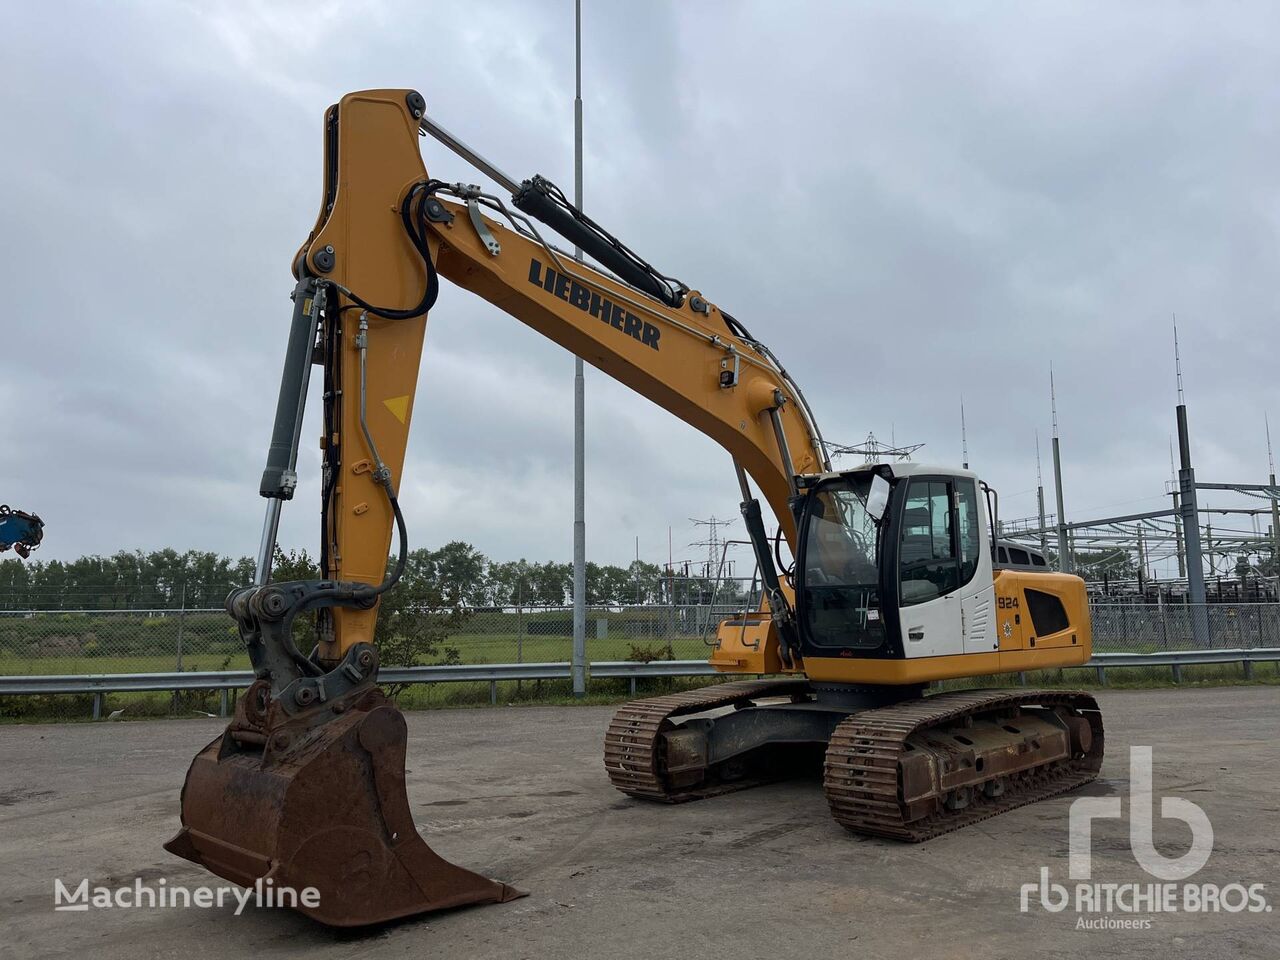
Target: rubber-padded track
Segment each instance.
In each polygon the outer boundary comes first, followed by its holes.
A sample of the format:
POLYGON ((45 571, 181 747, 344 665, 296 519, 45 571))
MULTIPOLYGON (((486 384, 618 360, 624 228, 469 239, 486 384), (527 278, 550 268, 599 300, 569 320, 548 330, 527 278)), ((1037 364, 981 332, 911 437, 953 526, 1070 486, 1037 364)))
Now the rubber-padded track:
POLYGON ((1074 788, 1096 778, 1102 762, 1104 741, 1101 716, 1094 696, 1079 691, 976 691, 941 694, 852 714, 837 727, 827 749, 823 785, 833 815, 837 821, 855 832, 918 842, 1074 788), (988 799, 978 790, 971 805, 954 812, 942 807, 935 813, 907 823, 899 778, 899 762, 909 736, 928 727, 947 725, 965 717, 1032 706, 1065 709, 1088 720, 1092 734, 1092 746, 1084 754, 1042 765, 1006 779, 1005 794, 988 799))
POLYGON ((808 694, 810 684, 802 679, 731 681, 730 682, 670 695, 628 702, 617 711, 606 732, 604 747, 605 766, 611 781, 617 789, 633 797, 663 802, 677 803, 755 786, 760 781, 752 780, 713 783, 690 789, 677 790, 670 788, 664 776, 661 732, 671 727, 671 718, 726 706, 747 706, 759 699, 808 694))

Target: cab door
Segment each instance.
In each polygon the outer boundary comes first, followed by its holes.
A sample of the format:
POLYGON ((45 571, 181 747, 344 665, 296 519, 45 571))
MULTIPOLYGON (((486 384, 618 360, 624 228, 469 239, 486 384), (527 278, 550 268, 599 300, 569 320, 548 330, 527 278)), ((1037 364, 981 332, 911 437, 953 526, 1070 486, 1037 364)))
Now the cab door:
POLYGON ((989 653, 998 649, 996 605, 991 552, 985 533, 988 527, 984 502, 979 496, 976 480, 968 477, 956 477, 953 481, 953 502, 958 541, 960 596, 964 653, 989 653))
POLYGON ((901 516, 898 550, 898 599, 903 651, 906 658, 953 655, 964 652, 962 602, 960 592, 960 554, 954 503, 954 484, 948 477, 914 476, 909 479, 901 516))

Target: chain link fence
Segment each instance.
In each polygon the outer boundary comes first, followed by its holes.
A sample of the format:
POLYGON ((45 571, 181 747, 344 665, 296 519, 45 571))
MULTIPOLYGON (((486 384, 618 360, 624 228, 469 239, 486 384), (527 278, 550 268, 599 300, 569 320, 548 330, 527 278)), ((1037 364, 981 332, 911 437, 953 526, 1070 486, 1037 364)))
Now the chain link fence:
POLYGON ((1280 603, 1212 604, 1197 605, 1164 603, 1158 604, 1091 603, 1091 615, 1094 652, 1147 653, 1207 649, 1248 649, 1280 646, 1280 603))
MULTIPOLYGON (((140 609, 0 610, 0 675, 72 675, 249 669, 250 665, 231 618, 219 607, 140 609)), ((1280 603, 1211 604, 1198 608, 1185 604, 1096 603, 1091 606, 1094 652, 1154 652, 1280 646, 1280 603)), ((587 610, 587 661, 705 660, 719 621, 755 606, 748 588, 732 603, 706 602, 597 607, 587 610)), ((452 620, 448 635, 412 663, 387 661, 386 667, 439 663, 483 664, 567 662, 572 656, 572 607, 566 606, 468 610, 452 620)), ((109 704, 133 716, 218 711, 218 694, 194 692, 187 694, 113 694, 109 704)), ((85 717, 88 697, 54 696, 0 698, 0 718, 85 717)), ((488 684, 417 685, 400 692, 400 700, 409 707, 488 701, 488 684)), ((506 700, 569 696, 568 686, 557 681, 527 681, 502 692, 506 700)))
MULTIPOLYGON (((190 672, 250 669, 250 663, 233 621, 221 607, 181 608, 0 610, 0 675, 12 676, 190 672)), ((409 657, 391 652, 384 666, 569 662, 572 656, 573 609, 563 606, 465 610, 445 618, 439 613, 423 614, 437 622, 447 619, 449 626, 442 638, 409 657)), ((586 627, 587 656, 589 661, 637 661, 706 659, 719 621, 742 613, 745 601, 588 607, 586 627)), ((129 716, 219 711, 219 694, 194 691, 175 696, 160 693, 110 695, 107 707, 125 708, 129 716)), ((0 698, 0 719, 86 717, 90 698, 62 695, 0 698)), ((407 707, 487 702, 491 692, 487 683, 413 686, 397 693, 407 707)), ((540 699, 571 694, 567 683, 533 680, 502 691, 508 699, 540 699)))
MULTIPOLYGON (((233 620, 220 608, 195 609, 26 611, 0 611, 0 675, 45 675, 160 672, 250 668, 233 620)), ((591 660, 697 659, 705 657, 719 621, 742 612, 739 604, 687 605, 588 608, 587 615, 587 647, 591 660)), ((418 658, 417 663, 447 662, 468 664, 562 662, 571 658, 573 610, 568 607, 464 611, 437 648, 437 654, 418 658)), ((387 661, 386 666, 408 666, 416 664, 387 661)))

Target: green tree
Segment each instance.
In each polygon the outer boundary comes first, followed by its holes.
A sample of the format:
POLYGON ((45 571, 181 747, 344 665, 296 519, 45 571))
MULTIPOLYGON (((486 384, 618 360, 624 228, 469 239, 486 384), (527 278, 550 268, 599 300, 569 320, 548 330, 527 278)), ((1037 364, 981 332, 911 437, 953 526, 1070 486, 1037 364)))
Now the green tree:
POLYGON ((441 592, 441 598, 451 606, 483 606, 488 604, 487 558, 470 544, 460 541, 450 541, 432 555, 434 566, 434 578, 441 592))
POLYGON ((572 564, 549 562, 534 565, 532 576, 535 602, 549 606, 557 606, 564 605, 567 597, 572 593, 572 564))
MULTIPOLYGON (((449 636, 457 633, 471 618, 471 613, 460 604, 447 599, 427 557, 419 556, 416 563, 407 563, 405 573, 397 584, 380 598, 374 641, 379 650, 380 662, 388 666, 413 666, 433 664, 455 664, 462 661, 459 648, 443 643, 449 636)), ((390 696, 397 696, 404 685, 385 685, 390 696)))
POLYGON ((322 579, 322 574, 317 560, 311 558, 306 549, 291 550, 287 553, 277 544, 273 556, 271 582, 276 583, 322 579))
POLYGON ((597 605, 635 603, 636 584, 629 569, 614 565, 601 565, 589 562, 586 566, 587 590, 587 604, 597 605))
POLYGON ((664 588, 663 583, 667 576, 666 571, 658 565, 635 559, 628 567, 628 602, 641 604, 662 602, 664 588))
POLYGON ((0 608, 11 610, 29 609, 31 605, 31 573, 28 563, 14 558, 0 559, 0 608))
POLYGON ((502 607, 525 607, 534 602, 535 592, 535 567, 522 558, 521 560, 489 564, 488 573, 489 600, 492 604, 502 607))
POLYGON ((1127 551, 1121 548, 1091 551, 1085 550, 1074 551, 1071 555, 1074 563, 1073 570, 1077 575, 1088 581, 1117 580, 1137 579, 1137 564, 1127 551))

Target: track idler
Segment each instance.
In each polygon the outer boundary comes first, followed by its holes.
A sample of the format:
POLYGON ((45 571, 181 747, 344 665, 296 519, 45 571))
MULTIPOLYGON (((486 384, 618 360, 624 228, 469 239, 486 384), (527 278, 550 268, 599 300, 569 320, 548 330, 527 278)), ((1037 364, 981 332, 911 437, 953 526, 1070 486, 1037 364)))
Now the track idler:
POLYGON ((297 909, 325 924, 344 927, 378 923, 425 912, 472 904, 504 902, 525 895, 520 891, 452 864, 435 853, 419 835, 410 812, 405 783, 406 724, 402 715, 375 686, 287 715, 272 698, 267 682, 260 679, 249 688, 227 730, 195 757, 183 786, 181 808, 182 829, 164 848, 236 884, 273 889, 279 904, 281 887, 298 893, 297 909), (300 898, 305 888, 315 888, 319 902, 311 907, 300 898))

